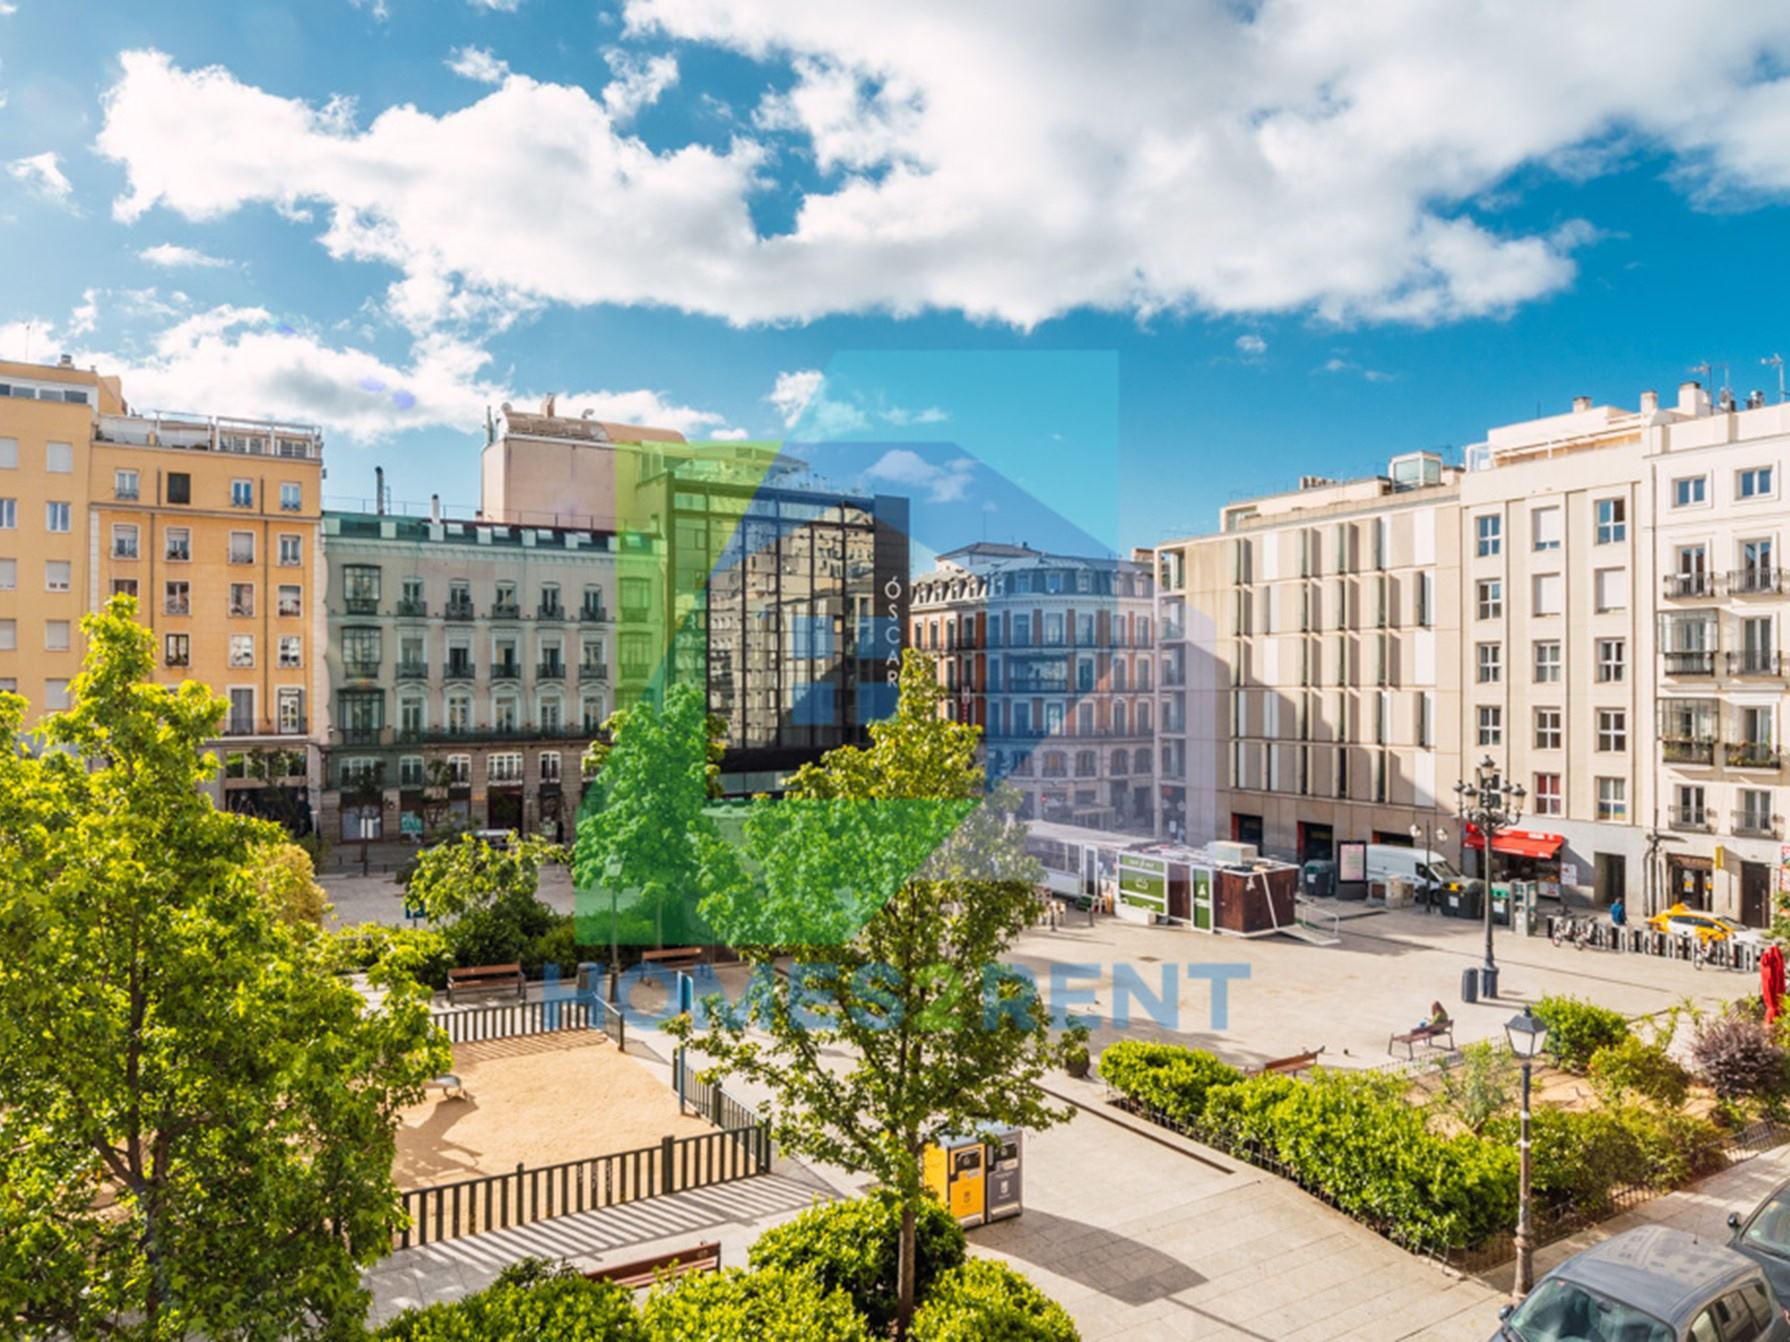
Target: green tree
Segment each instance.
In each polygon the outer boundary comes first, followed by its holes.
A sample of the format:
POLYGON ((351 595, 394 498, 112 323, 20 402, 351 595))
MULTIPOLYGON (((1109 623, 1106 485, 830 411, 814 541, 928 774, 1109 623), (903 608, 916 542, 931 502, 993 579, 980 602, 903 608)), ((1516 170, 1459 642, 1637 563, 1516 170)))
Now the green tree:
POLYGON ((531 972, 548 959, 559 964, 572 959, 569 938, 553 935, 565 920, 537 896, 542 866, 564 859, 564 849, 539 836, 519 837, 513 834, 505 844, 494 845, 468 832, 455 840, 441 843, 419 852, 406 880, 406 890, 442 928, 443 936, 456 964, 475 965, 518 962, 531 972))
POLYGON ((291 841, 258 844, 251 854, 247 876, 260 894, 269 901, 277 916, 289 922, 320 926, 328 905, 326 893, 316 880, 313 862, 306 850, 291 841))
MULTIPOLYGON (((282 837, 273 824, 217 810, 199 785, 215 766, 201 748, 218 733, 225 703, 194 682, 172 690, 152 684, 151 634, 134 621, 135 602, 122 596, 82 622, 90 649, 69 710, 47 717, 37 747, 0 754, 0 1041, 0 1332, 10 1336, 153 1339, 359 1335, 366 1302, 358 1269, 386 1253, 403 1214, 391 1176, 397 1109, 415 1100, 449 1056, 419 987, 381 965, 373 974, 388 991, 377 1009, 328 971, 328 939, 311 926, 284 921, 250 876, 257 847, 282 837)), ((25 702, 0 694, 0 740, 15 741, 25 702)))
POLYGON ((870 728, 871 746, 838 749, 790 778, 785 799, 760 801, 746 827, 751 878, 710 890, 702 912, 753 964, 758 990, 739 1011, 711 999, 703 1029, 684 1016, 668 1028, 712 1057, 714 1073, 741 1075, 768 1088, 773 1131, 784 1148, 876 1177, 901 1205, 897 1330, 904 1334, 915 1306, 916 1212, 925 1197, 919 1160, 928 1143, 989 1124, 1038 1129, 1067 1118, 1069 1110, 1051 1106, 1037 1080, 1062 1057, 1034 984, 1000 959, 1035 916, 1037 867, 1026 855, 1010 798, 987 798, 976 758, 977 729, 939 717, 941 694, 930 660, 910 649, 903 662, 897 713, 870 728), (784 954, 797 962, 787 983, 774 972, 784 954))

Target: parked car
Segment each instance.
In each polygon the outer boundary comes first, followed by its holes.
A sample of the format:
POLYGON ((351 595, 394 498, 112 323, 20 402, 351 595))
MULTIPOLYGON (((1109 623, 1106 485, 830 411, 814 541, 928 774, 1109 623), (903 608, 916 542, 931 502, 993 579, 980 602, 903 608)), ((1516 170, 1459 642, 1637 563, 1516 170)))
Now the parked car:
POLYGON ((1686 937, 1695 936, 1705 945, 1731 939, 1738 942, 1763 944, 1771 939, 1764 930, 1750 927, 1732 918, 1694 909, 1680 903, 1647 919, 1652 930, 1686 937))
POLYGON ((1737 1212, 1729 1216, 1728 1223, 1733 1232, 1729 1245, 1759 1264, 1780 1301, 1790 1301, 1790 1180, 1770 1192, 1744 1220, 1737 1212))
POLYGON ((1370 883, 1386 882, 1394 878, 1406 880, 1427 898, 1459 884, 1463 878, 1446 856, 1433 850, 1398 845, 1369 843, 1366 847, 1366 873, 1370 883))
POLYGON ((1647 1226, 1622 1233, 1572 1257, 1538 1282, 1519 1306, 1505 1308, 1492 1342, 1790 1342, 1790 1322, 1758 1263, 1727 1246, 1666 1226, 1647 1226))

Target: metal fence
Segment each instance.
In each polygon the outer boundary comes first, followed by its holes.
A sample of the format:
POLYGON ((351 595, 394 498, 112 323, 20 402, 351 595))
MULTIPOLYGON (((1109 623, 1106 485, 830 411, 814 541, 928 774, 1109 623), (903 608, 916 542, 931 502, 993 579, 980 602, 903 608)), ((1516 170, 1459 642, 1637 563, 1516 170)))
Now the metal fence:
POLYGON ((401 1249, 459 1238, 735 1181, 767 1172, 770 1165, 770 1139, 764 1124, 749 1128, 725 1129, 685 1138, 664 1137, 657 1145, 531 1169, 519 1164, 514 1172, 409 1190, 400 1194, 408 1225, 395 1236, 395 1247, 401 1249))
POLYGON ((619 1048, 627 1048, 625 1018, 622 1012, 595 993, 551 996, 539 1001, 507 1003, 474 1008, 439 1010, 431 1013, 431 1022, 445 1031, 451 1044, 473 1043, 576 1030, 602 1030, 614 1040, 619 1048))
POLYGON ((681 1113, 696 1113, 718 1128, 736 1130, 762 1123, 759 1113, 725 1092, 719 1082, 703 1082, 688 1062, 685 1051, 680 1048, 675 1052, 673 1062, 673 1084, 678 1093, 681 1113))
POLYGON ((1558 933, 1563 942, 1594 950, 1655 956, 1660 958, 1688 961, 1696 965, 1755 972, 1765 944, 1727 938, 1706 942, 1697 937, 1657 931, 1649 927, 1628 925, 1618 928, 1603 922, 1591 922, 1582 916, 1550 915, 1547 919, 1547 933, 1552 938, 1558 933))

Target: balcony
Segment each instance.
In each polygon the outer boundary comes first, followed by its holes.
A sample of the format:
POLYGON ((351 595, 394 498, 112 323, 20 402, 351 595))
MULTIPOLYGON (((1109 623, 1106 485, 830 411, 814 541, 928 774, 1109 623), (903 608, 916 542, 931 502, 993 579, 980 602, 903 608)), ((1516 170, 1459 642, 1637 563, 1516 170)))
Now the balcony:
POLYGON ((1670 807, 1667 812, 1667 822, 1670 829, 1683 832, 1708 832, 1712 829, 1711 813, 1702 807, 1670 807))
POLYGON ((500 660, 492 664, 490 674, 492 681, 505 680, 519 680, 521 676, 520 663, 513 660, 500 660))
POLYGON ((183 599, 167 600, 164 605, 164 614, 172 616, 190 616, 190 604, 188 600, 183 599))
POLYGON ((566 668, 564 663, 557 661, 545 661, 537 664, 536 673, 536 680, 564 680, 566 672, 566 668))
POLYGON ((1709 765, 1713 763, 1716 742, 1712 739, 1675 738, 1662 738, 1661 742, 1663 762, 1670 764, 1709 765))
POLYGON ((421 599, 400 599, 395 606, 395 614, 400 617, 413 618, 424 618, 428 615, 427 602, 421 599))
POLYGON ((556 603, 552 604, 543 603, 537 608, 536 619, 543 621, 562 621, 566 619, 566 611, 564 607, 556 603))
POLYGON ((1715 654, 1713 650, 1696 650, 1692 651, 1668 651, 1663 654, 1665 675, 1681 677, 1713 676, 1715 667, 1715 654))
POLYGON ((493 602, 490 611, 490 618, 494 620, 520 620, 520 607, 518 603, 512 602, 493 602))
POLYGON ((400 660, 397 665, 397 677, 401 680, 426 680, 428 676, 428 667, 426 661, 408 660, 400 660))
POLYGON ((1783 588, 1783 572, 1767 562, 1729 571, 1727 578, 1727 586, 1730 596, 1779 594, 1783 588))
POLYGON ((378 596, 350 596, 344 598, 344 609, 346 614, 361 616, 378 615, 379 600, 378 596))
POLYGON ((449 599, 444 608, 444 617, 449 620, 462 621, 472 621, 475 617, 473 604, 469 597, 464 599, 449 599))
POLYGON ((1667 574, 1664 578, 1664 595, 1671 599, 1686 599, 1709 598, 1715 595, 1715 579, 1712 573, 1700 571, 1667 574))
POLYGON ((1769 649, 1747 649, 1727 654, 1727 669, 1730 676, 1751 676, 1782 677, 1784 673, 1781 653, 1769 649))
POLYGON ((458 659, 450 657, 444 672, 444 679, 450 681, 470 681, 475 679, 476 675, 473 663, 468 659, 458 659))
POLYGON ((1781 765, 1781 754, 1773 744, 1761 742, 1729 742, 1726 747, 1726 762, 1729 768, 1776 771, 1781 765))
POLYGON ((579 665, 578 674, 580 680, 589 681, 606 681, 608 677, 608 669, 606 663, 594 662, 584 662, 579 665))
POLYGON ((351 659, 345 658, 343 664, 344 675, 352 679, 376 679, 380 677, 382 664, 380 659, 351 659))
POLYGON ((607 610, 603 606, 586 604, 579 609, 579 621, 587 623, 609 623, 611 618, 607 610))
POLYGON ((1780 836, 1782 829, 1782 817, 1761 815, 1744 811, 1734 811, 1733 816, 1732 831, 1736 836, 1759 837, 1776 839, 1780 836))
POLYGON ((350 746, 371 746, 385 743, 386 731, 382 726, 353 726, 334 729, 332 735, 339 744, 350 746))

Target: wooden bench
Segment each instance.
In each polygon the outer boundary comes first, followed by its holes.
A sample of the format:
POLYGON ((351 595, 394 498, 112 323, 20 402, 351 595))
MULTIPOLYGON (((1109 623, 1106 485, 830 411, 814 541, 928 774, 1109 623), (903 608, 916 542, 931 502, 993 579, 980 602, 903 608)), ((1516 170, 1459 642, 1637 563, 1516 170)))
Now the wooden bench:
POLYGON ((1276 1074, 1295 1075, 1314 1066, 1318 1058, 1325 1050, 1325 1045, 1319 1048, 1265 1063, 1257 1071, 1257 1075, 1276 1074))
POLYGON ((1406 1032, 1393 1034, 1389 1039, 1388 1054, 1392 1054, 1397 1046, 1405 1045, 1408 1059, 1413 1058, 1415 1045, 1421 1042, 1432 1048, 1438 1039, 1446 1039, 1449 1048, 1454 1049, 1453 1021, 1449 1020, 1440 1024, 1424 1025, 1406 1032))
POLYGON ((425 1090, 438 1086, 442 1091, 444 1099, 469 1099, 462 1079, 457 1073, 442 1073, 426 1083, 425 1090))
POLYGON ((702 954, 701 947, 680 947, 646 951, 642 954, 641 961, 642 965, 656 965, 671 970, 679 970, 692 967, 700 962, 702 954))
POLYGON ((518 962, 510 964, 457 968, 448 970, 447 997, 450 1005, 454 1004, 457 993, 513 989, 519 999, 526 999, 527 981, 518 962))
POLYGON ((660 1280, 674 1279, 690 1273, 710 1273, 719 1271, 721 1263, 721 1246, 719 1242, 711 1242, 641 1260, 584 1271, 583 1276, 589 1280, 611 1282, 634 1289, 650 1287, 660 1280))

